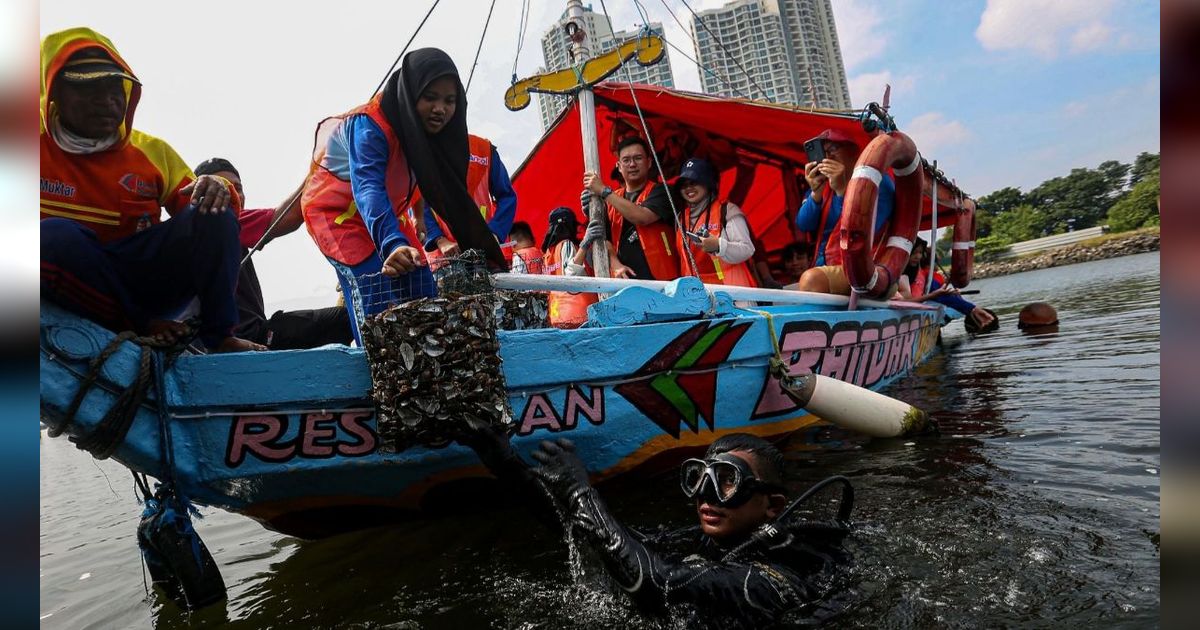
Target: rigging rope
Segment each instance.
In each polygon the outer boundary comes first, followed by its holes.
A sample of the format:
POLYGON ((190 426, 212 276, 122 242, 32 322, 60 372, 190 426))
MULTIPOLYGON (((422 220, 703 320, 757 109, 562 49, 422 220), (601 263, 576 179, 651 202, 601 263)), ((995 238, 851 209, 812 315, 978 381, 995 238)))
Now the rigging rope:
POLYGON ((511 74, 511 82, 515 84, 517 80, 517 66, 525 37, 526 33, 529 16, 529 0, 523 0, 519 22, 520 24, 518 32, 517 47, 514 58, 511 74))
POLYGON ((767 93, 754 79, 750 74, 729 51, 721 40, 707 25, 690 6, 686 0, 681 0, 682 3, 694 17, 695 21, 701 25, 709 34, 725 54, 725 56, 737 66, 746 77, 750 84, 759 90, 764 100, 769 100, 767 93))
POLYGON ((431 15, 438 5, 441 0, 435 0, 399 54, 393 62, 371 95, 372 99, 385 84, 387 80, 400 62, 404 55, 431 15))
MULTIPOLYGON (((667 45, 695 65, 701 70, 709 74, 726 88, 739 97, 751 100, 750 96, 731 83, 727 79, 689 55, 686 51, 677 46, 667 38, 664 30, 660 36, 667 45)), ((683 31, 688 30, 675 15, 665 0, 660 0, 675 22, 683 31)), ((645 8, 639 0, 633 0, 638 8, 639 14, 643 15, 643 23, 648 25, 648 14, 645 8)))
MULTIPOLYGON (((622 64, 621 69, 625 76, 625 81, 631 95, 634 107, 639 119, 646 141, 651 146, 650 154, 653 160, 663 186, 666 186, 666 175, 662 168, 650 131, 631 81, 627 64, 622 64)), ((692 249, 686 238, 680 239, 684 244, 683 250, 693 277, 699 277, 699 272, 691 250, 692 249)), ((676 230, 682 230, 679 211, 675 204, 674 197, 668 190, 667 198, 671 208, 676 230)), ((605 2, 601 0, 601 5, 610 31, 613 31, 613 23, 605 2)), ((649 24, 644 21, 644 30, 649 31, 649 24)))
POLYGON ((239 264, 239 269, 246 264, 256 251, 260 251, 265 244, 274 229, 283 218, 289 213, 289 209, 297 200, 303 190, 303 185, 295 191, 281 207, 284 211, 275 216, 263 234, 263 235, 247 253, 239 264))
POLYGON ((468 93, 475 69, 478 63, 479 57, 496 2, 496 0, 492 0, 477 48, 468 78, 468 81, 463 91, 468 93))

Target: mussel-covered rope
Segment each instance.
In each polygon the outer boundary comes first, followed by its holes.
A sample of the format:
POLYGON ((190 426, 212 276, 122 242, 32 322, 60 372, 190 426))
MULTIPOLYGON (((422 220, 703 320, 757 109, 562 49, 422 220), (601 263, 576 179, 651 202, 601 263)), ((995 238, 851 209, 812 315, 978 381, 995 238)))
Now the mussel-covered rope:
MULTIPOLYGON (((83 377, 62 423, 48 430, 48 436, 55 437, 61 435, 75 420, 76 415, 87 395, 99 379, 104 365, 127 341, 137 344, 140 348, 137 372, 131 384, 119 393, 116 400, 90 434, 69 438, 79 449, 88 451, 97 459, 106 459, 112 455, 128 433, 138 409, 146 400, 153 377, 152 364, 155 349, 164 350, 172 359, 185 349, 198 330, 194 325, 188 325, 184 339, 171 343, 165 343, 154 337, 140 336, 131 331, 124 331, 115 336, 104 349, 90 361, 88 372, 83 377)), ((160 398, 165 395, 161 390, 157 393, 160 398)))

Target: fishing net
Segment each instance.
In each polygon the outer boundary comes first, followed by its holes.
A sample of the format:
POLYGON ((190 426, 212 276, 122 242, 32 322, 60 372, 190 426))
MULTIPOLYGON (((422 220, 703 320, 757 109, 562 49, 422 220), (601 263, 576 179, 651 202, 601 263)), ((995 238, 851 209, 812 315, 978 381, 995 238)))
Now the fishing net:
MULTIPOLYGON (((469 252, 459 256, 441 259, 430 269, 437 296, 412 298, 394 293, 395 285, 372 277, 359 282, 366 315, 361 328, 373 382, 372 394, 377 408, 377 429, 382 450, 397 451, 416 445, 439 447, 460 435, 489 425, 506 431, 513 421, 499 355, 498 323, 504 316, 524 324, 534 317, 527 312, 531 299, 495 290, 482 255, 469 252), (370 300, 388 300, 387 306, 380 311, 381 303, 370 300)), ((419 294, 431 295, 427 286, 419 294)))

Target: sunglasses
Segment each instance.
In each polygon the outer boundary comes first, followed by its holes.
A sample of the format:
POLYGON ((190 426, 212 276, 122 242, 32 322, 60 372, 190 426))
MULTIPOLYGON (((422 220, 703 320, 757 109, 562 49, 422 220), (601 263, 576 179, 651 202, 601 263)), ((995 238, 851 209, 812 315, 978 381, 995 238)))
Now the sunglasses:
POLYGON ((744 503, 757 492, 782 492, 782 488, 775 484, 764 482, 756 478, 748 463, 740 457, 727 453, 721 453, 710 459, 687 459, 681 467, 681 487, 686 497, 708 499, 724 507, 736 507, 744 503))

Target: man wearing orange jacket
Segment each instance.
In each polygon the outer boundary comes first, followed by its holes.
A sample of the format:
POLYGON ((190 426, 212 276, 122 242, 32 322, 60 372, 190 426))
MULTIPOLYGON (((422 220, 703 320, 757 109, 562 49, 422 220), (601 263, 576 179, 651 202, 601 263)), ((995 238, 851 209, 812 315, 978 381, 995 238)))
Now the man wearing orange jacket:
MULTIPOLYGON (((614 277, 633 277, 650 280, 673 280, 679 276, 679 254, 675 245, 675 222, 667 187, 651 179, 653 160, 648 143, 640 137, 632 136, 620 142, 617 149, 618 166, 624 185, 615 190, 605 184, 598 174, 590 172, 584 174, 584 189, 581 201, 586 213, 592 195, 597 196, 608 206, 608 220, 604 227, 615 254, 621 265, 609 272, 614 277)), ((589 236, 593 236, 600 227, 589 224, 589 236)), ((592 241, 585 237, 586 244, 590 245, 592 241)))
POLYGON ((109 328, 134 330, 172 341, 184 332, 183 325, 170 319, 197 296, 200 303, 200 339, 210 350, 220 352, 265 349, 260 345, 233 335, 238 320, 234 294, 239 262, 237 209, 242 201, 228 181, 212 176, 196 177, 170 145, 131 127, 142 85, 108 39, 88 28, 74 28, 48 35, 41 44, 40 214, 42 295, 109 328), (160 221, 163 208, 172 218, 160 221))

